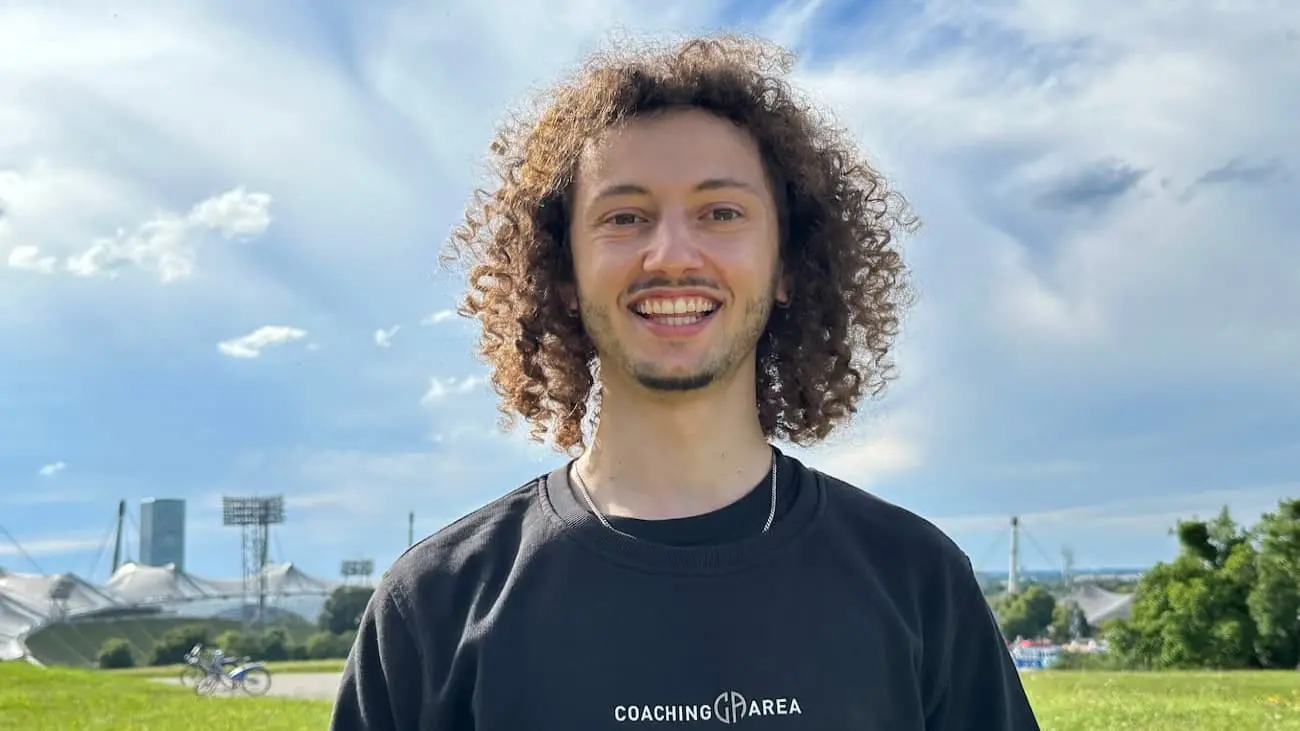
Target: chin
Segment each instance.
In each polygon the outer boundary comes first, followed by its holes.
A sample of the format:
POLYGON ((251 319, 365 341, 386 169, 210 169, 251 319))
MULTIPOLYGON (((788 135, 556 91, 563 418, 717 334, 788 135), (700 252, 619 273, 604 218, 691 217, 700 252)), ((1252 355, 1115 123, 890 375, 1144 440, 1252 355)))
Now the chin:
POLYGON ((640 385, 652 391, 665 392, 687 392, 703 389, 711 385, 715 379, 715 375, 709 370, 696 373, 666 374, 637 374, 636 379, 640 385))
POLYGON ((689 391, 701 389, 713 384, 718 380, 719 374, 717 367, 711 367, 707 361, 697 361, 689 365, 680 361, 670 364, 648 358, 639 362, 633 361, 630 374, 635 382, 645 388, 656 391, 689 391))

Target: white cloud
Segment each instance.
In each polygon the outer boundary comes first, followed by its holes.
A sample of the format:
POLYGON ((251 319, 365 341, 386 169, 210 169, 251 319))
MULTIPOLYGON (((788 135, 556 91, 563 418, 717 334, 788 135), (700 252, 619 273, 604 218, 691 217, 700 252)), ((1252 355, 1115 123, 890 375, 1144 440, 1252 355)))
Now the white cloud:
MULTIPOLYGON (((62 268, 73 275, 85 277, 99 276, 116 277, 124 269, 132 268, 153 274, 164 283, 192 277, 197 265, 198 252, 206 234, 215 233, 228 240, 263 234, 270 225, 270 195, 252 192, 240 187, 201 201, 185 214, 163 214, 155 216, 132 231, 119 230, 111 236, 100 236, 67 257, 62 268)), ((43 237, 53 232, 38 217, 44 210, 60 207, 56 201, 38 199, 42 196, 56 199, 63 194, 75 195, 76 191, 63 191, 58 178, 48 182, 36 181, 31 186, 41 188, 29 196, 17 195, 17 201, 7 206, 4 213, 15 231, 43 237), (30 208, 23 204, 35 197, 30 208)), ((8 259, 11 268, 52 274, 58 267, 58 259, 36 246, 25 244, 11 249, 8 259)), ((9 173, 7 186, 11 189, 26 184, 16 173, 9 173)), ((74 248, 74 243, 65 241, 62 248, 74 248)))
MULTIPOLYGON (((484 503, 485 492, 495 497, 550 469, 550 456, 537 446, 523 445, 498 432, 478 431, 453 448, 372 452, 344 450, 297 450, 249 455, 237 465, 228 480, 242 493, 285 494, 287 523, 275 531, 290 555, 362 550, 384 567, 404 549, 408 512, 415 511, 420 538, 484 503), (495 455, 483 460, 483 454, 495 455)), ((205 496, 198 502, 216 507, 223 489, 205 496)))
POLYGON ((432 313, 424 317, 421 321, 420 325, 433 325, 445 322, 453 319, 456 315, 455 311, 451 310, 441 310, 432 313))
POLYGON ((64 471, 67 465, 61 461, 51 463, 47 463, 40 468, 39 473, 42 477, 52 477, 64 471))
MULTIPOLYGON (((9 542, 0 542, 0 556, 24 558, 28 557, 65 555, 103 548, 104 537, 54 536, 31 539, 19 540, 19 546, 9 542)), ((36 566, 24 570, 35 570, 36 566)))
POLYGON ((793 454, 812 467, 866 489, 916 469, 923 464, 923 445, 919 438, 888 423, 882 423, 877 428, 860 430, 856 433, 810 450, 790 450, 793 454))
POLYGON ((46 274, 54 273, 58 265, 57 259, 53 256, 43 255, 37 246, 17 246, 11 249, 8 259, 8 264, 10 268, 46 274))
POLYGON ((271 197, 264 193, 251 193, 240 187, 203 201, 196 205, 185 218, 193 226, 201 226, 219 233, 227 239, 256 236, 263 233, 269 228, 271 221, 270 209, 271 197))
POLYGON ((1094 12, 1087 3, 1032 0, 993 4, 932 0, 921 15, 881 26, 883 33, 908 28, 896 44, 872 42, 829 68, 803 72, 916 202, 927 225, 912 257, 922 266, 924 296, 966 330, 996 336, 1015 356, 1047 366, 1108 372, 1127 369, 1209 373, 1231 366, 1279 371, 1300 357, 1300 340, 1285 337, 1300 310, 1300 258, 1288 243, 1297 221, 1295 209, 1281 204, 1298 189, 1281 171, 1300 169, 1300 130, 1281 121, 1300 113, 1297 97, 1276 94, 1277 88, 1300 88, 1300 72, 1277 3, 1219 4, 1189 16, 1182 3, 1132 2, 1094 12), (1184 192, 1217 169, 1220 185, 1189 201, 1184 192), (1246 280, 1252 285, 1224 298, 1207 293, 1246 280))
POLYGON ((199 202, 185 216, 163 215, 147 222, 130 234, 120 231, 112 237, 98 239, 90 248, 68 258, 67 270, 79 276, 116 276, 121 269, 133 267, 155 274, 165 283, 191 277, 195 271, 200 234, 207 231, 215 232, 227 239, 256 235, 265 231, 270 222, 270 196, 263 193, 249 193, 241 187, 199 202))
POLYGON ((218 343, 219 351, 228 356, 238 358, 258 358, 264 349, 303 339, 308 334, 303 329, 281 325, 266 325, 246 335, 218 343))
POLYGON ((374 341, 377 346, 383 348, 387 348, 391 347, 393 338, 400 329, 401 325, 395 325, 388 329, 380 329, 375 331, 374 336, 374 341))
MULTIPOLYGON (((1207 490, 1188 494, 1142 497, 1047 510, 1023 512, 1017 515, 1023 528, 1045 538, 1072 529, 1112 535, 1122 533, 1144 535, 1163 535, 1182 520, 1213 519, 1225 505, 1238 523, 1250 525, 1257 521, 1264 512, 1274 510, 1279 500, 1300 492, 1300 483, 1294 483, 1207 490)), ((985 532, 1009 529, 1010 514, 984 514, 941 517, 934 518, 936 524, 948 531, 959 532, 985 532)))
POLYGON ((469 376, 458 378, 440 378, 434 377, 430 378, 428 387, 420 400, 421 405, 427 406, 441 401, 452 395, 463 394, 470 392, 485 383, 485 379, 478 376, 469 376))

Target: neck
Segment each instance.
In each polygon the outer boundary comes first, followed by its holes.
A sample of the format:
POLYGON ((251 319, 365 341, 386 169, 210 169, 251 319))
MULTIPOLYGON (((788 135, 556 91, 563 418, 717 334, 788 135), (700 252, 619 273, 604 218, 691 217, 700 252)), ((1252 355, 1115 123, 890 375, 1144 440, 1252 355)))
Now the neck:
POLYGON ((772 452, 758 422, 753 368, 741 370, 749 377, 737 377, 692 394, 652 394, 638 384, 613 381, 603 383, 599 421, 589 448, 574 465, 597 507, 603 514, 648 519, 666 519, 697 515, 724 507, 751 491, 771 468, 772 452))

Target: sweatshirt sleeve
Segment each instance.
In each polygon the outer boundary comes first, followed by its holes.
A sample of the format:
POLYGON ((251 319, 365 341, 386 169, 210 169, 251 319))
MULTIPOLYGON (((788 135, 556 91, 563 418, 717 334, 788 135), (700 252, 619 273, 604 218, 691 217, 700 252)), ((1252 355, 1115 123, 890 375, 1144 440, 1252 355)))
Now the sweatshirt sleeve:
POLYGON ((331 731, 402 731, 419 728, 422 711, 423 665, 418 646, 407 620, 408 610, 405 594, 398 584, 381 581, 363 614, 355 640, 345 664, 330 726, 331 731))
POLYGON ((972 571, 959 574, 947 622, 942 634, 947 640, 943 660, 934 678, 936 688, 928 708, 926 731, 1041 731, 1023 687, 1017 668, 1003 639, 992 610, 983 596, 972 571))

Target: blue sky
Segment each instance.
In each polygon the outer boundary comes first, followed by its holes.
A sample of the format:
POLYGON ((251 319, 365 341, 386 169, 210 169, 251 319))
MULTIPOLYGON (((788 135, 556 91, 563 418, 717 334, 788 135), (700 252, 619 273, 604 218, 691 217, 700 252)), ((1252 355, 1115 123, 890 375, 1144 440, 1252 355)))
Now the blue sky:
POLYGON ((765 34, 801 52, 797 81, 834 113, 911 199, 925 224, 906 249, 921 296, 899 351, 902 379, 845 434, 799 457, 938 522, 986 569, 1003 568, 1008 516, 1022 515, 1028 567, 1053 568, 1068 545, 1081 566, 1140 566, 1172 555, 1168 528, 1180 517, 1211 514, 1225 503, 1247 520, 1300 490, 1300 184, 1300 100, 1279 90, 1300 88, 1300 14, 1281 3, 1219 3, 1188 14, 1185 3, 1070 0, 743 3, 543 1, 462 3, 173 3, 166 10, 17 1, 0 6, 0 294, 0 523, 29 554, 0 537, 0 566, 106 577, 104 543, 119 499, 182 497, 190 501, 189 568, 202 575, 237 575, 239 536, 219 524, 219 496, 283 492, 290 521, 273 539, 272 556, 331 577, 344 557, 390 562, 405 546, 408 510, 423 535, 560 462, 560 456, 499 429, 470 323, 448 315, 461 283, 438 269, 436 253, 466 201, 497 119, 620 29, 654 35, 731 27, 765 34))

